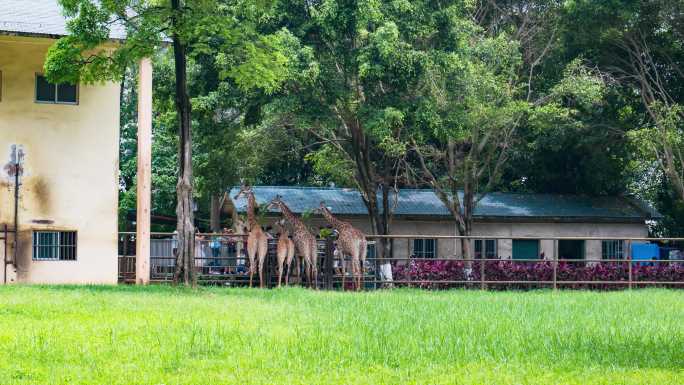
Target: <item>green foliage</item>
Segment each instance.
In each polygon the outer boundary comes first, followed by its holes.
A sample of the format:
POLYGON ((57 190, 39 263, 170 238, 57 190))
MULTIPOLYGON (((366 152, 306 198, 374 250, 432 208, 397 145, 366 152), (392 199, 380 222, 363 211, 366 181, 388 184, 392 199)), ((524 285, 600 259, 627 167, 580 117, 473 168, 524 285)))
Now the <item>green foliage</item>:
POLYGON ((334 235, 334 231, 332 229, 328 228, 321 228, 319 231, 318 236, 319 238, 326 239, 333 236, 334 235))
MULTIPOLYGON (((436 179, 454 189, 472 186, 481 193, 490 189, 598 195, 636 193, 652 201, 669 218, 680 217, 672 176, 665 172, 662 154, 666 146, 675 154, 682 149, 684 34, 681 0, 540 1, 355 1, 302 1, 188 0, 180 23, 172 25, 168 1, 106 0, 62 0, 71 33, 51 47, 45 67, 48 78, 58 82, 92 82, 118 80, 126 73, 122 103, 121 182, 121 216, 135 204, 135 61, 155 53, 153 175, 153 203, 155 212, 169 214, 174 211, 177 150, 174 64, 165 40, 175 32, 188 46, 188 87, 192 100, 196 199, 204 216, 211 195, 220 193, 243 177, 253 183, 359 186, 378 192, 385 186, 423 184, 413 147, 423 149, 436 179), (658 81, 666 96, 650 102, 626 59, 647 56, 657 70, 647 69, 645 74, 658 81), (115 43, 108 38, 113 18, 122 21, 129 37, 115 43), (459 168, 450 175, 445 157, 449 142, 459 151, 459 168), (649 49, 636 57, 626 53, 636 43, 649 49)), ((677 231, 676 219, 665 226, 677 231)))
MULTIPOLYGON (((680 154, 684 152, 684 108, 677 104, 669 106, 656 102, 650 107, 656 120, 651 124, 632 131, 629 134, 630 139, 634 141, 642 151, 642 155, 647 158, 652 160, 656 160, 661 148, 667 146, 673 149, 680 154)), ((684 174, 684 169, 679 171, 684 174)))
POLYGON ((344 186, 353 185, 354 175, 354 166, 353 162, 341 156, 340 152, 330 145, 323 145, 321 148, 314 152, 308 154, 303 158, 312 165, 315 172, 319 175, 325 176, 326 179, 339 185, 344 186))

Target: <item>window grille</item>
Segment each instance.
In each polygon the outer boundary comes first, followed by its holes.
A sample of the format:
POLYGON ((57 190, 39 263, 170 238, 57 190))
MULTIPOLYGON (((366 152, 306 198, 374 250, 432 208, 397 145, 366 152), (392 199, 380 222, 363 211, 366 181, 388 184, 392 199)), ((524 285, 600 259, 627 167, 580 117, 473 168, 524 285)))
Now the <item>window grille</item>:
POLYGON ((75 231, 35 231, 33 234, 33 260, 54 260, 67 261, 76 260, 77 252, 77 236, 75 231))
POLYGON ((602 243, 602 259, 624 259, 624 240, 603 240, 602 243))
POLYGON ((413 239, 413 256, 417 258, 435 258, 436 254, 436 249, 437 239, 413 239))
POLYGON ((497 240, 493 239, 478 239, 474 241, 474 255, 476 259, 480 259, 484 254, 484 258, 491 259, 498 258, 497 245, 497 240))

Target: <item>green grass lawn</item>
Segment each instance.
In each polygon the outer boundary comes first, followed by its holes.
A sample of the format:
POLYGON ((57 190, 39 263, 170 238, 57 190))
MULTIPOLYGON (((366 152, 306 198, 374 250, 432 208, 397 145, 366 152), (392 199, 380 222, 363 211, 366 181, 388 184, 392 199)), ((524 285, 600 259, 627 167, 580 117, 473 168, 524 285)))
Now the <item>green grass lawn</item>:
POLYGON ((52 287, 0 286, 0 384, 419 384, 684 384, 684 291, 644 290, 617 292, 489 292, 467 291, 432 292, 405 290, 352 293, 314 292, 302 289, 262 290, 207 288, 193 291, 166 287, 52 287))

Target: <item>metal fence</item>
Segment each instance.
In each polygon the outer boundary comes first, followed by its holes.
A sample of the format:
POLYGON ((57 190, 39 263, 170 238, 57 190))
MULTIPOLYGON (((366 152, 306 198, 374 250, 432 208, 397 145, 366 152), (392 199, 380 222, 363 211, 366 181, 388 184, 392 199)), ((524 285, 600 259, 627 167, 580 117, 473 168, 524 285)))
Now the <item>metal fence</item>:
MULTIPOLYGON (((515 240, 553 241, 552 255, 540 255, 531 258, 491 257, 500 253, 490 251, 492 239, 496 245, 501 240, 511 240, 511 237, 487 236, 460 237, 456 236, 396 235, 392 236, 369 236, 369 254, 363 267, 362 285, 365 290, 386 287, 415 287, 431 289, 466 288, 496 290, 546 288, 599 289, 617 289, 641 287, 657 287, 684 288, 684 238, 643 238, 567 237, 546 238, 534 237, 515 237, 515 240), (403 257, 375 258, 375 243, 380 238, 409 241, 416 239, 463 239, 476 249, 477 240, 482 240, 478 249, 473 251, 473 259, 457 256, 428 256, 423 252, 403 257), (579 259, 562 257, 559 243, 563 241, 601 241, 601 256, 593 258, 585 256, 579 259), (660 255, 645 259, 632 254, 636 245, 648 245, 652 249, 657 246, 660 255), (381 274, 381 264, 391 269, 391 278, 381 274)), ((243 286, 249 283, 249 259, 246 254, 246 235, 198 234, 195 245, 195 268, 199 283, 232 286, 243 286)), ((346 265, 345 290, 353 286, 349 257, 343 261, 335 255, 335 240, 322 238, 318 242, 318 288, 342 289, 342 263, 346 265)), ((174 247, 175 241, 171 233, 153 233, 151 241, 151 281, 167 282, 172 280, 175 267, 174 247)), ((119 281, 135 282, 135 233, 120 233, 119 281)), ((268 287, 277 286, 276 247, 277 239, 271 239, 265 265, 265 281, 268 287)), ((295 257, 289 283, 296 285, 307 285, 300 262, 295 257)), ((255 274, 255 283, 260 282, 255 274)))

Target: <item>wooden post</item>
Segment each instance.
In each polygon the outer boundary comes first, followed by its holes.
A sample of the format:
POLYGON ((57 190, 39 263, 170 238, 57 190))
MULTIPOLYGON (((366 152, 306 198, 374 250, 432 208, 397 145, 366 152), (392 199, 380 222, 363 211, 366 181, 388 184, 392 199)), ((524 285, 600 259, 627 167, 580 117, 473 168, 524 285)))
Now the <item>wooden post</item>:
POLYGON ((148 285, 150 278, 150 232, 151 220, 150 216, 151 198, 151 146, 152 124, 152 66, 150 58, 143 58, 139 64, 138 116, 137 159, 137 207, 136 230, 136 284, 148 285))
POLYGON ((628 289, 632 290, 633 284, 632 260, 631 245, 631 240, 627 240, 627 250, 626 255, 627 253, 628 273, 628 289))
MULTIPOLYGON (((412 282, 411 284, 412 279, 411 272, 411 264, 413 260, 412 258, 413 256, 413 251, 411 245, 411 239, 407 237, 407 243, 408 257, 409 257, 407 261, 405 261, 408 267, 408 275, 407 279, 408 281, 408 285, 406 285, 410 288, 413 287, 412 282)), ((384 282, 383 285, 385 284, 384 282)))
POLYGON ((558 240, 554 238, 553 264, 553 290, 556 291, 557 289, 557 279, 558 257, 558 240))
POLYGON ((481 283, 480 287, 481 291, 486 289, 485 278, 485 261, 487 257, 486 253, 485 240, 483 240, 483 249, 481 254, 480 263, 480 279, 481 283))

